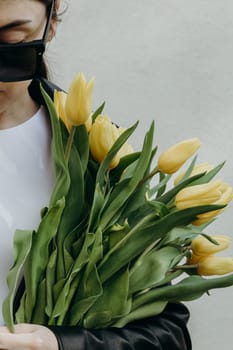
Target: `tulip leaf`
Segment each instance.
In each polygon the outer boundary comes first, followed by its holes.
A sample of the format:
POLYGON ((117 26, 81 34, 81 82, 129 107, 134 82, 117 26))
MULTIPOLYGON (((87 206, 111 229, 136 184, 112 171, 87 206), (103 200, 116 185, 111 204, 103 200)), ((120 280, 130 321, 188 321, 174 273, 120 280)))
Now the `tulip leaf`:
POLYGON ((196 216, 207 211, 214 210, 218 206, 212 205, 207 206, 202 206, 190 208, 179 211, 174 211, 158 220, 155 214, 148 215, 135 225, 123 239, 110 250, 106 254, 102 261, 99 265, 98 269, 102 283, 109 278, 116 272, 140 254, 152 244, 162 237, 172 229, 175 227, 189 224, 196 219, 196 216))
POLYGON ((119 150, 127 140, 134 131, 136 128, 138 124, 138 122, 131 127, 127 129, 121 134, 117 140, 113 145, 108 153, 108 154, 100 166, 97 174, 96 183, 99 183, 102 188, 103 185, 104 175, 108 169, 110 164, 112 160, 119 150))
POLYGON ((52 146, 51 144, 52 156, 54 161, 56 173, 56 177, 57 179, 56 184, 50 199, 50 206, 53 206, 56 202, 56 201, 65 196, 68 190, 70 185, 70 181, 68 169, 64 151, 62 136, 61 128, 60 124, 55 108, 53 101, 43 88, 41 85, 41 91, 47 106, 49 113, 51 122, 52 130, 52 146))
POLYGON ((65 259, 64 244, 65 236, 77 226, 82 218, 83 209, 85 208, 84 201, 84 176, 82 166, 78 151, 73 147, 70 153, 69 170, 71 182, 70 187, 65 199, 66 204, 64 208, 56 236, 57 254, 57 279, 60 280, 65 276, 66 272, 65 266, 66 264, 65 259))
POLYGON ((92 123, 94 123, 96 118, 101 114, 105 106, 105 102, 93 113, 92 118, 92 123))
POLYGON ((161 173, 159 175, 160 178, 159 183, 150 190, 149 195, 151 197, 155 195, 156 193, 156 198, 161 197, 164 192, 165 192, 167 185, 167 184, 171 177, 171 175, 168 175, 161 173))
POLYGON ((46 302, 45 311, 48 317, 52 316, 52 312, 54 305, 53 287, 55 283, 56 279, 55 280, 56 272, 56 263, 57 253, 57 249, 54 249, 49 258, 46 271, 46 302))
MULTIPOLYGON (((189 166, 187 170, 186 170, 184 175, 178 183, 178 184, 191 177, 190 175, 191 175, 195 165, 196 164, 197 156, 195 156, 189 166)), ((200 173, 200 175, 204 175, 206 173, 200 173)))
POLYGON ((69 274, 65 277, 65 282, 62 289, 61 289, 56 301, 54 308, 52 317, 55 318, 60 317, 59 324, 61 324, 70 305, 71 300, 73 297, 81 279, 84 267, 88 263, 89 259, 89 252, 94 242, 95 238, 94 234, 90 233, 85 235, 85 239, 80 253, 75 261, 73 266, 69 274))
POLYGON ((85 125, 81 125, 77 127, 76 126, 76 131, 74 137, 74 144, 78 152, 82 166, 83 175, 84 174, 85 174, 88 163, 89 157, 89 142, 88 133, 85 125))
POLYGON ((38 286, 37 298, 33 314, 31 318, 31 322, 35 324, 39 324, 42 325, 47 324, 47 320, 48 320, 47 316, 45 312, 46 302, 46 284, 45 277, 40 283, 38 286))
POLYGON ((167 301, 155 300, 151 302, 146 304, 139 307, 135 310, 131 311, 129 314, 124 317, 121 318, 112 325, 114 327, 118 327, 120 328, 126 326, 127 324, 137 320, 141 320, 146 318, 153 317, 161 313, 165 308, 167 304, 167 301))
POLYGON ((92 207, 90 212, 88 226, 87 231, 94 231, 99 222, 100 214, 101 210, 103 207, 105 200, 105 199, 99 184, 97 183, 95 190, 92 207))
MULTIPOLYGON (((126 202, 133 193, 137 187, 139 183, 143 178, 145 174, 145 169, 147 170, 149 163, 151 159, 152 146, 153 142, 154 124, 152 123, 149 131, 145 136, 143 148, 135 169, 134 175, 132 178, 123 180, 123 185, 121 182, 117 185, 115 187, 112 192, 108 202, 107 202, 102 216, 100 222, 101 227, 104 228, 110 223, 112 218, 116 217, 117 212, 120 212, 126 204, 126 202)), ((121 136, 125 135, 123 133, 121 136)))
POLYGON ((103 294, 99 297, 95 303, 89 310, 85 316, 84 321, 84 327, 89 328, 96 327, 97 324, 99 328, 107 327, 111 322, 119 317, 125 316, 129 313, 131 306, 131 299, 128 299, 129 273, 128 267, 118 274, 113 279, 108 281, 104 286, 103 290, 103 294), (107 319, 100 319, 103 311, 107 313, 108 317, 107 319))
POLYGON ((167 204, 173 200, 179 191, 188 186, 192 185, 195 180, 199 179, 205 175, 202 174, 197 174, 181 182, 170 190, 160 197, 157 198, 157 200, 167 204))
POLYGON ((96 267, 96 263, 102 258, 103 251, 102 242, 102 234, 101 230, 97 230, 95 234, 95 240, 92 247, 93 252, 90 256, 89 260, 86 266, 77 292, 77 297, 72 302, 73 306, 71 307, 70 316, 70 321, 73 325, 77 324, 82 317, 81 311, 86 312, 102 293, 102 286, 98 274, 96 267))
POLYGON ((220 164, 213 169, 206 173, 204 173, 204 174, 201 178, 196 180, 191 184, 192 186, 195 185, 204 184, 210 182, 215 176, 222 168, 224 166, 225 162, 224 162, 220 164))
POLYGON ((27 258, 31 248, 32 242, 33 231, 27 230, 16 230, 14 237, 14 263, 7 276, 7 283, 9 290, 8 296, 6 298, 3 303, 2 310, 4 320, 7 327, 8 327, 12 333, 14 329, 13 308, 13 302, 17 288, 18 284, 19 284, 22 277, 22 273, 24 266, 25 262, 27 258))
POLYGON ((138 160, 139 156, 140 156, 140 152, 135 152, 130 154, 129 154, 121 158, 119 163, 118 166, 110 171, 110 184, 111 188, 113 186, 119 181, 125 170, 127 168, 137 160, 138 160))
POLYGON ((83 317, 92 306, 98 299, 103 292, 101 283, 99 279, 98 273, 96 267, 94 267, 87 279, 86 276, 83 276, 81 282, 80 280, 80 285, 76 295, 72 303, 69 313, 69 325, 79 325, 79 323, 83 317))
POLYGON ((157 219, 168 214, 169 212, 168 208, 162 203, 157 201, 145 201, 145 203, 135 208, 132 206, 134 210, 131 212, 127 212, 127 207, 125 211, 124 209, 123 217, 127 218, 128 221, 130 226, 133 226, 141 220, 146 216, 153 213, 157 216, 157 219), (128 214, 128 218, 127 216, 125 217, 126 214, 128 214))
POLYGON ((30 322, 34 306, 36 301, 37 295, 37 287, 43 278, 45 273, 46 268, 49 260, 49 249, 50 243, 54 237, 57 231, 62 213, 64 209, 65 203, 64 198, 56 202, 58 203, 53 208, 52 206, 43 219, 40 224, 37 232, 33 237, 33 239, 30 252, 26 261, 25 268, 25 282, 27 294, 25 304, 26 310, 26 322, 30 322))
POLYGON ((191 225, 187 227, 175 227, 162 238, 160 244, 159 242, 158 247, 166 247, 167 245, 174 244, 178 246, 182 246, 184 244, 191 243, 191 241, 199 235, 200 235, 200 231, 196 227, 192 227, 191 225))
POLYGON ((133 309, 136 309, 142 305, 149 303, 155 300, 164 300, 170 302, 190 301, 201 297, 205 293, 212 289, 229 287, 233 285, 233 274, 225 276, 216 278, 209 278, 207 279, 197 275, 193 275, 183 279, 182 281, 173 285, 166 286, 152 289, 146 293, 139 296, 134 299, 133 309))
POLYGON ((142 254, 136 261, 131 269, 130 274, 130 285, 129 290, 130 294, 142 291, 147 288, 151 288, 163 280, 168 272, 171 265, 175 257, 180 256, 180 251, 176 248, 167 246, 159 250, 155 248, 151 250, 146 254, 142 254))

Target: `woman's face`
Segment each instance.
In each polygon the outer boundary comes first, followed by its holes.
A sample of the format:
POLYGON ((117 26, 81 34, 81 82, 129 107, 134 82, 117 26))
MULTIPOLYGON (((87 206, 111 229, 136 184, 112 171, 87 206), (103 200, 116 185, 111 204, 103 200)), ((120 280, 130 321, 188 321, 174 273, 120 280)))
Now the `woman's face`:
MULTIPOLYGON (((13 43, 26 42, 42 38, 47 19, 46 6, 43 1, 35 0, 0 0, 0 43, 13 43)), ((27 93, 27 88, 31 81, 27 81, 8 83, 0 82, 0 113, 18 99, 27 93)), ((51 37, 52 32, 48 35, 51 37)))
POLYGON ((24 41, 30 41, 42 38, 43 34, 44 27, 46 22, 46 7, 44 3, 40 1, 32 0, 0 0, 0 43, 16 43, 24 41))

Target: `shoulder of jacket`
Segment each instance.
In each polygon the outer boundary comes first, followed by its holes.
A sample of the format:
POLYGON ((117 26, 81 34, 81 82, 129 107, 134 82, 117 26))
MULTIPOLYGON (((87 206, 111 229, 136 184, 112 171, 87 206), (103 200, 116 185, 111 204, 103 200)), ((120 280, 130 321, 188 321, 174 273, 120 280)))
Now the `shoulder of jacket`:
POLYGON ((48 80, 44 78, 40 77, 41 78, 33 79, 28 88, 29 93, 33 100, 39 104, 40 105, 45 105, 45 102, 40 89, 40 85, 42 85, 45 90, 52 99, 53 99, 55 90, 62 91, 64 90, 55 84, 48 80))

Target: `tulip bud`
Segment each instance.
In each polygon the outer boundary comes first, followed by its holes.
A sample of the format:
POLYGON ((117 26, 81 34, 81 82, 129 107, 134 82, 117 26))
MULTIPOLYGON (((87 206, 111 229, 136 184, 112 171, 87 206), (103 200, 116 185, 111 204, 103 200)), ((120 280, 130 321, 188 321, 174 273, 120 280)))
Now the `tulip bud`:
MULTIPOLYGON (((123 131, 122 129, 116 127, 111 121, 109 117, 105 116, 99 115, 96 119, 90 130, 89 137, 90 149, 93 157, 96 161, 100 163, 104 160, 111 148, 123 131)), ((109 166, 111 169, 117 166, 119 162, 121 157, 132 152, 132 147, 126 142, 121 148, 111 162, 109 166)))
MULTIPOLYGON (((207 163, 202 163, 200 164, 195 166, 192 171, 189 177, 195 176, 195 175, 203 173, 206 173, 213 169, 213 166, 211 164, 207 163)), ((178 175, 174 181, 174 185, 176 186, 183 178, 185 174, 185 172, 184 172, 179 175, 178 175)))
POLYGON ((66 127, 69 132, 71 130, 71 126, 68 120, 67 119, 65 108, 65 106, 67 95, 65 92, 55 90, 54 93, 54 104, 58 117, 62 120, 66 127))
MULTIPOLYGON (((213 204, 218 205, 228 205, 231 200, 232 200, 233 196, 233 191, 231 187, 227 184, 223 182, 222 182, 219 188, 221 194, 219 199, 214 202, 213 203, 213 204)), ((224 211, 224 207, 223 209, 220 209, 197 215, 197 220, 196 220, 192 223, 197 226, 200 225, 201 225, 209 221, 224 211)))
POLYGON ((201 258, 198 263, 198 267, 197 269, 199 274, 204 276, 221 275, 227 274, 233 272, 233 258, 227 257, 212 256, 214 255, 210 256, 209 256, 201 258))
POLYGON ((175 200, 176 207, 180 210, 192 207, 204 205, 209 205, 214 203, 220 199, 221 195, 220 187, 222 183, 221 180, 217 180, 206 184, 203 184, 187 187, 183 189, 179 192, 178 193, 175 200))
POLYGON ((215 244, 210 241, 205 237, 201 235, 197 237, 192 241, 191 247, 194 255, 199 256, 204 256, 213 254, 226 249, 229 247, 231 239, 227 236, 221 235, 210 236, 219 244, 215 244))
POLYGON ((91 79, 90 82, 87 82, 83 74, 79 73, 72 83, 68 91, 65 107, 67 117, 72 126, 76 126, 84 124, 88 119, 91 113, 92 105, 92 95, 94 84, 94 79, 91 79))
POLYGON ((197 138, 192 138, 176 144, 161 154, 158 160, 158 168, 161 172, 169 174, 175 173, 199 148, 201 143, 199 139, 197 138))

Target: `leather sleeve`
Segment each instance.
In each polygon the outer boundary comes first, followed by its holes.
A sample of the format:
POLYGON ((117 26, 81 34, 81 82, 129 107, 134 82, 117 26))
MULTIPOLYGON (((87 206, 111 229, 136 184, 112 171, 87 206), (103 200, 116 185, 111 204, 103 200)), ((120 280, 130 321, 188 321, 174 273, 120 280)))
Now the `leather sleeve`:
POLYGON ((191 350, 192 348, 190 337, 186 325, 189 317, 189 313, 186 307, 182 304, 169 304, 160 315, 137 321, 130 323, 122 328, 116 328, 112 327, 104 329, 97 329, 93 330, 89 329, 84 329, 80 327, 71 326, 55 326, 50 328, 54 333, 58 341, 59 346, 59 350, 140 350, 144 349, 151 350, 191 350))

